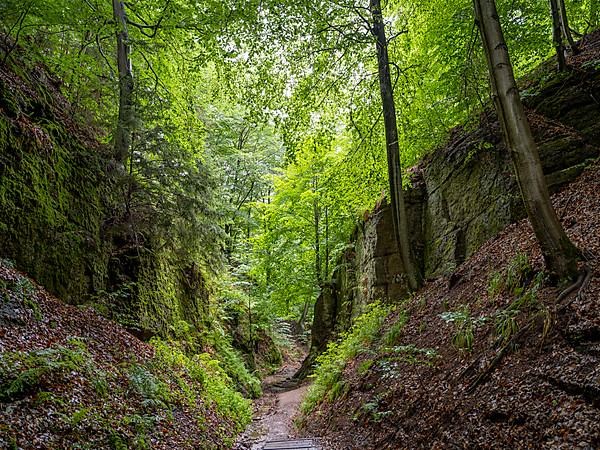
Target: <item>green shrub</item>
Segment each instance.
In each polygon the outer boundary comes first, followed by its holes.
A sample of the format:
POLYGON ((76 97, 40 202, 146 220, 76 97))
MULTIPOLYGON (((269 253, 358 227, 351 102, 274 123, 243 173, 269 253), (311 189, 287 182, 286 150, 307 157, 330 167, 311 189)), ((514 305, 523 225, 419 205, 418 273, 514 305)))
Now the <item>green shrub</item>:
POLYGON ((360 376, 364 376, 369 370, 375 361, 372 359, 367 359, 363 361, 362 361, 357 368, 357 372, 360 376))
POLYGON ((141 365, 135 364, 130 369, 129 377, 129 382, 134 391, 143 397, 143 405, 155 408, 166 408, 171 399, 170 392, 167 384, 160 380, 151 372, 145 367, 141 365))
POLYGON ((408 315, 406 311, 402 311, 399 316, 396 322, 392 325, 390 327, 383 336, 382 341, 383 345, 390 346, 395 345, 399 341, 401 334, 402 330, 404 326, 408 320, 408 315))
POLYGON ((365 313, 358 317, 350 330, 340 336, 338 340, 329 344, 327 350, 321 355, 317 357, 317 367, 313 375, 314 381, 301 407, 303 413, 308 414, 326 397, 333 400, 343 392, 344 386, 341 382, 342 373, 348 361, 369 347, 380 332, 384 320, 391 309, 374 302, 365 313))
POLYGON ((217 358, 220 362, 221 367, 234 383, 236 389, 251 398, 258 398, 262 393, 260 381, 258 378, 250 373, 245 365, 241 356, 224 337, 220 339, 213 339, 214 345, 217 352, 217 358))
POLYGON ((475 318, 471 316, 469 306, 467 305, 463 305, 457 310, 443 313, 439 315, 444 321, 454 323, 454 334, 452 340, 452 344, 459 350, 471 351, 474 343, 474 332, 476 327, 487 321, 486 317, 475 318))
POLYGON ((394 355, 391 359, 412 364, 422 364, 431 366, 433 362, 438 356, 437 350, 430 348, 421 348, 417 347, 413 344, 409 344, 407 345, 402 345, 396 346, 391 349, 394 355))
POLYGON ((504 288, 504 280, 500 272, 495 272, 490 275, 488 282, 488 289, 487 287, 488 296, 492 299, 496 297, 501 293, 504 288))
POLYGON ((360 409, 363 414, 366 414, 369 418, 375 422, 379 422, 387 416, 393 413, 391 410, 380 411, 382 397, 378 395, 370 401, 363 404, 360 409))
POLYGON ((179 348, 174 345, 158 339, 150 341, 155 348, 155 357, 149 364, 152 369, 175 381, 180 391, 171 395, 177 395, 180 400, 191 403, 195 402, 197 391, 208 404, 214 405, 218 413, 235 421, 236 429, 231 431, 239 432, 248 424, 252 416, 251 403, 235 390, 234 383, 221 366, 219 362, 210 355, 205 353, 191 357, 187 355, 179 348), (197 385, 189 386, 190 381, 197 385))
POLYGON ((492 299, 504 292, 510 295, 519 295, 523 292, 524 286, 532 277, 533 271, 529 260, 527 254, 523 253, 518 253, 509 263, 506 272, 504 276, 499 272, 492 273, 488 281, 488 294, 492 299))
POLYGON ((532 283, 529 288, 525 290, 522 286, 512 291, 518 297, 505 308, 499 311, 495 314, 495 328, 496 334, 502 338, 503 342, 507 342, 519 329, 517 318, 521 312, 526 312, 544 310, 543 305, 538 301, 537 294, 543 283, 544 277, 544 273, 540 271, 534 278, 532 283))

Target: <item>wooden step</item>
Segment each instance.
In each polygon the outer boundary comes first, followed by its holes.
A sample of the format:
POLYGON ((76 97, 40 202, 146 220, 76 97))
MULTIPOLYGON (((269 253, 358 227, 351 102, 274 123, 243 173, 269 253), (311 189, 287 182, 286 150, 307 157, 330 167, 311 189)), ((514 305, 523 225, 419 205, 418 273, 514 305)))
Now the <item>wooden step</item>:
POLYGON ((264 444, 263 450, 321 450, 321 447, 315 439, 303 439, 293 440, 289 439, 287 440, 283 440, 269 441, 264 444))

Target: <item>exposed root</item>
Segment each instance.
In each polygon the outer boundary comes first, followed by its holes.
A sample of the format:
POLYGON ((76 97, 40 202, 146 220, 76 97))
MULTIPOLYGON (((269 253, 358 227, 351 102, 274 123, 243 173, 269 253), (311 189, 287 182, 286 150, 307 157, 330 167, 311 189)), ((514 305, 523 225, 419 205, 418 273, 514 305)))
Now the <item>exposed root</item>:
POLYGON ((509 350, 515 346, 518 341, 532 326, 535 322, 536 316, 526 324, 505 344, 502 347, 497 353, 490 363, 471 383, 467 388, 467 392, 473 392, 475 388, 488 379, 489 376, 492 372, 499 364, 503 358, 509 351, 509 350))
POLYGON ((570 304, 574 299, 579 299, 582 293, 589 282, 592 273, 589 267, 585 265, 576 282, 571 285, 561 292, 557 297, 556 304, 559 305, 557 309, 557 313, 564 311, 570 304), (571 295, 571 294, 577 290, 577 296, 573 297, 570 301, 563 303, 564 300, 571 295))

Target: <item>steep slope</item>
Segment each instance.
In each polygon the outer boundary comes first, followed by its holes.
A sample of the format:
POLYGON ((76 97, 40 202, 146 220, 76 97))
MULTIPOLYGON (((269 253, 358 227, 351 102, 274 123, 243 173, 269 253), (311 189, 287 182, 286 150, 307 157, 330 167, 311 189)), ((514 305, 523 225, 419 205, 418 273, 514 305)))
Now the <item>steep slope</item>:
POLYGON ((231 387, 231 381, 210 354, 205 353, 189 358, 177 347, 155 339, 151 345, 141 342, 119 326, 98 315, 93 309, 63 304, 22 274, 11 268, 12 263, 0 259, 0 447, 29 449, 40 448, 107 448, 222 449, 230 446, 235 436, 249 420, 251 414, 249 402, 231 387))
POLYGON ((565 189, 553 196, 553 202, 568 234, 585 254, 587 271, 573 291, 561 295, 557 288, 543 286, 542 256, 526 219, 510 226, 488 242, 451 274, 429 282, 388 318, 375 344, 347 363, 337 386, 304 420, 303 434, 324 436, 330 449, 491 448, 515 449, 534 448, 592 449, 600 447, 600 256, 600 166, 597 162, 565 189))

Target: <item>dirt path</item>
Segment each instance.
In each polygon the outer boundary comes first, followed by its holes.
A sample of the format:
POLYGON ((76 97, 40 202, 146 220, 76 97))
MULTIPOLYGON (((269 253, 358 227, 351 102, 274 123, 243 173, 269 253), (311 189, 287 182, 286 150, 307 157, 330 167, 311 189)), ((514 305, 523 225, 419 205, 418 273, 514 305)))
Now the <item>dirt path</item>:
POLYGON ((302 358, 298 358, 285 364, 278 372, 265 378, 263 382, 263 396, 254 402, 254 418, 252 422, 238 440, 233 449, 238 450, 260 450, 266 441, 282 439, 293 437, 294 433, 293 419, 299 410, 300 404, 308 388, 308 384, 297 385, 291 378, 300 366, 302 358))

